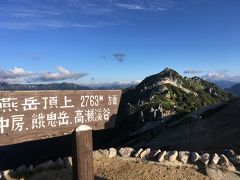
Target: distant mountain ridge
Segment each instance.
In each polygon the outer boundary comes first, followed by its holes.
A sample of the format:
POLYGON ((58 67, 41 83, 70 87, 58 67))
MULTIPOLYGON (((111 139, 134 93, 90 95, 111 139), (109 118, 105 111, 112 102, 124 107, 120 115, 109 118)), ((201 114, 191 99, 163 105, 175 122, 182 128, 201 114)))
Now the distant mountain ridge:
POLYGON ((232 93, 237 96, 240 96, 240 84, 237 84, 231 87, 232 88, 226 89, 226 90, 232 93))
POLYGON ((173 70, 169 68, 165 68, 162 72, 147 77, 139 84, 134 88, 129 89, 125 91, 122 97, 122 101, 121 108, 123 115, 125 112, 125 117, 122 117, 123 119, 131 121, 133 124, 137 124, 141 120, 145 122, 164 117, 176 114, 184 113, 188 113, 199 109, 205 106, 219 103, 223 101, 227 100, 233 96, 231 94, 221 89, 214 84, 197 77, 187 78, 189 77, 183 77, 173 70))
POLYGON ((207 80, 208 81, 215 84, 219 87, 223 89, 227 89, 230 88, 235 85, 239 83, 239 82, 230 81, 224 80, 213 81, 207 80))
POLYGON ((25 90, 116 90, 134 87, 140 82, 136 81, 131 81, 129 82, 121 82, 107 83, 83 84, 81 85, 73 83, 61 83, 41 84, 9 84, 5 82, 0 82, 0 90, 5 90, 3 91, 10 90, 8 91, 25 90))
POLYGON ((81 86, 77 84, 71 83, 61 83, 43 84, 9 84, 4 82, 0 82, 0 90, 3 91, 15 91, 32 90, 90 90, 90 88, 86 86, 81 86))

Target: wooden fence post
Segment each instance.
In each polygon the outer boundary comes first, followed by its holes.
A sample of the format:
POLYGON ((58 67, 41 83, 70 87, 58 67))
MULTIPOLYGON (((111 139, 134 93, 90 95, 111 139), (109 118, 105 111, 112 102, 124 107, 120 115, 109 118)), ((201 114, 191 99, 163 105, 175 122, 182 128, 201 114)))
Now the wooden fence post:
POLYGON ((85 125, 81 125, 77 128, 76 128, 72 135, 73 135, 72 153, 73 167, 73 180, 93 180, 94 178, 93 159, 93 151, 92 134, 92 130, 89 126, 85 125))

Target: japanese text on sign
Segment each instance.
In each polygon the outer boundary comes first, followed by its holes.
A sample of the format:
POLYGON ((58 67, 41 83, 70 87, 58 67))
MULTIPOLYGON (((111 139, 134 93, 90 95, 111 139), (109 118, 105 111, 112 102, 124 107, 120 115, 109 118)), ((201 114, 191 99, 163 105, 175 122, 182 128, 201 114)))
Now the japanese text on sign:
POLYGON ((53 128, 66 126, 71 125, 92 123, 102 121, 109 121, 112 114, 111 109, 114 106, 118 106, 119 102, 119 98, 118 95, 113 94, 109 95, 81 95, 72 97, 67 95, 61 96, 53 95, 55 96, 31 96, 22 98, 14 97, 0 97, 0 134, 3 134, 7 132, 17 132, 28 131, 46 128, 53 128), (102 105, 104 102, 104 106, 102 105))

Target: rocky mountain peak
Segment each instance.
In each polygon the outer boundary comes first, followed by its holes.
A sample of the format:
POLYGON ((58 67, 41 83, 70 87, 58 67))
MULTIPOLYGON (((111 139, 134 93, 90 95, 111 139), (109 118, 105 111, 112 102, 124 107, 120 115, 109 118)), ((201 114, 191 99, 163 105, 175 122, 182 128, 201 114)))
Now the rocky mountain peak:
POLYGON ((185 78, 180 75, 175 71, 171 69, 167 68, 161 72, 147 77, 138 85, 134 88, 127 91, 123 94, 123 107, 126 102, 126 112, 128 117, 123 117, 126 118, 130 117, 137 121, 139 120, 139 116, 144 118, 144 122, 150 121, 157 117, 165 117, 171 115, 177 114, 188 113, 199 109, 205 106, 216 104, 229 99, 231 96, 230 94, 219 88, 214 84, 208 82, 198 77, 190 78, 185 78))
POLYGON ((162 84, 164 84, 168 81, 172 81, 178 83, 179 85, 182 81, 183 77, 180 75, 174 70, 169 68, 165 68, 164 70, 159 73, 146 77, 137 87, 138 88, 145 88, 146 86, 150 87, 162 84))
POLYGON ((162 75, 167 75, 165 76, 169 75, 171 75, 169 76, 176 74, 174 75, 179 75, 176 71, 167 67, 168 68, 165 68, 162 72, 158 73, 162 75))

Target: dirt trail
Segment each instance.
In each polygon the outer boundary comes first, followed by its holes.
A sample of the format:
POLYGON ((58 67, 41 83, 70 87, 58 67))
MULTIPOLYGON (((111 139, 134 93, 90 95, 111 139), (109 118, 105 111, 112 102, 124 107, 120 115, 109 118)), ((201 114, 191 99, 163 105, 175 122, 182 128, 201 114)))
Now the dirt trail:
MULTIPOLYGON (((147 162, 137 162, 115 158, 109 158, 94 160, 94 168, 95 180, 100 180, 104 179, 117 180, 159 180, 159 179, 164 180, 208 180, 212 178, 210 178, 202 173, 192 168, 188 167, 168 167, 155 164, 147 162)), ((72 178, 70 169, 62 169, 60 170, 50 170, 35 174, 36 175, 23 179, 36 180, 71 180, 72 178)))

